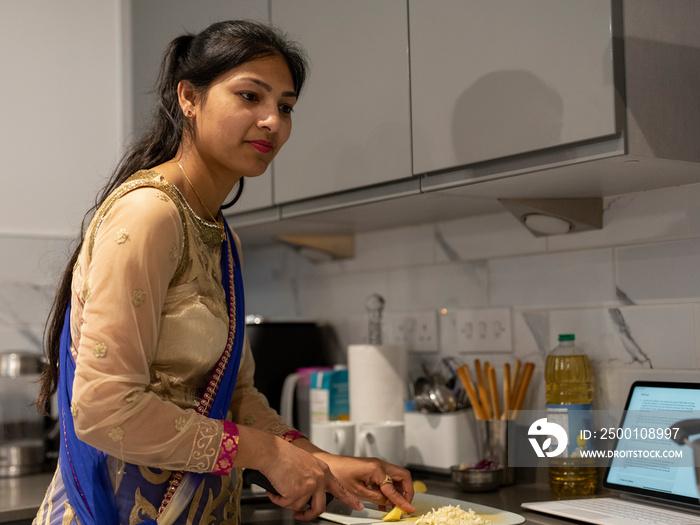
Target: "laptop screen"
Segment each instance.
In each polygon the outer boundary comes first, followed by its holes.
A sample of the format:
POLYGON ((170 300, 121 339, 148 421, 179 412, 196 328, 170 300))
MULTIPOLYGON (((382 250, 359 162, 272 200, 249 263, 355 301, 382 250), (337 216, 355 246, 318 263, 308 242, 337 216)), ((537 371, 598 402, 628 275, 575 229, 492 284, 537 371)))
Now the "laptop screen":
POLYGON ((604 486, 618 491, 690 504, 700 508, 692 447, 675 443, 668 435, 677 432, 671 425, 686 419, 696 419, 700 413, 700 384, 641 381, 634 383, 630 390, 621 423, 615 430, 618 436, 614 449, 615 455, 607 467, 604 478, 604 486))

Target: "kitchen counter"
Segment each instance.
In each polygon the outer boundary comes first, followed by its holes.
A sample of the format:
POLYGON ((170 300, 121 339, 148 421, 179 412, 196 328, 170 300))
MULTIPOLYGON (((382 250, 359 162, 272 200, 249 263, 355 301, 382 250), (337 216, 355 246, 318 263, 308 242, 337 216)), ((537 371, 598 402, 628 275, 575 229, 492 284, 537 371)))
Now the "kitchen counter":
POLYGON ((53 476, 53 472, 23 476, 14 478, 0 478, 0 523, 22 524, 31 522, 35 516, 53 476))
MULTIPOLYGON (((447 477, 414 473, 414 479, 419 479, 425 482, 429 493, 481 504, 516 513, 525 517, 528 524, 552 525, 570 524, 574 522, 555 518, 524 510, 520 506, 521 502, 554 499, 546 483, 536 481, 516 484, 502 488, 496 491, 484 493, 468 493, 460 491, 447 477)), ((16 478, 0 478, 0 523, 16 525, 30 524, 44 496, 53 474, 49 472, 16 478)), ((293 524, 292 512, 278 507, 263 498, 261 502, 243 503, 242 508, 242 523, 262 525, 285 524, 293 524)), ((324 520, 312 522, 327 525, 331 523, 324 520)))
MULTIPOLYGON (((539 481, 519 483, 501 488, 495 491, 483 493, 471 493, 463 492, 456 487, 448 477, 431 476, 427 478, 423 477, 421 473, 414 473, 414 478, 424 481, 430 494, 453 498, 509 511, 521 515, 526 519, 525 523, 536 525, 571 525, 577 522, 545 515, 523 509, 519 506, 522 502, 551 500, 555 499, 550 490, 548 483, 539 481)), ((292 517, 293 512, 276 506, 268 502, 244 504, 242 508, 242 524, 270 525, 277 524, 281 525, 298 523, 292 517)), ((319 519, 310 523, 328 525, 332 522, 319 519)))

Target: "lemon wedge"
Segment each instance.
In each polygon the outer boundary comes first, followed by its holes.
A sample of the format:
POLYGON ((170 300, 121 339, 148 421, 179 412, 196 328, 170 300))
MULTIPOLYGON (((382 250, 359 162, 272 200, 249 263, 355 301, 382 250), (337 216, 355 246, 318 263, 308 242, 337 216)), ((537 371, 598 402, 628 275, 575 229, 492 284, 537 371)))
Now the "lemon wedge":
POLYGON ((402 514, 402 510, 398 507, 394 507, 391 511, 384 515, 382 518, 383 521, 399 521, 401 518, 402 514))
POLYGON ((421 481, 415 480, 417 481, 413 481, 413 488, 415 493, 425 493, 427 492, 427 488, 425 484, 421 481))

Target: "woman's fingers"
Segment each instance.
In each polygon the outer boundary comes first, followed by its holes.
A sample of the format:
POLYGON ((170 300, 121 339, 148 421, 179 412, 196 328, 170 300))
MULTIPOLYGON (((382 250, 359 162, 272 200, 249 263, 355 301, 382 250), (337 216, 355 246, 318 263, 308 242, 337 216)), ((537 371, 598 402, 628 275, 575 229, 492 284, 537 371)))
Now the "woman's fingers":
POLYGON ((261 471, 268 479, 279 495, 267 493, 271 501, 277 505, 296 511, 300 519, 305 520, 313 519, 325 510, 325 493, 328 477, 332 475, 328 466, 309 453, 285 442, 280 442, 284 454, 280 454, 276 461, 270 463, 269 468, 261 471))
MULTIPOLYGON (((355 492, 362 500, 371 502, 379 506, 381 511, 386 505, 398 506, 407 513, 411 513, 415 512, 415 508, 409 503, 413 498, 414 492, 411 480, 402 478, 400 473, 393 473, 398 477, 393 478, 381 471, 382 482, 372 481, 369 487, 362 485, 355 487, 355 492), (387 479, 387 475, 391 481, 390 483, 387 479)), ((376 476, 380 476, 379 472, 376 476)))
POLYGON ((369 488, 362 486, 357 486, 356 491, 361 500, 373 503, 380 506, 386 505, 388 501, 384 494, 378 490, 373 488, 369 488))
MULTIPOLYGON (((294 515, 295 519, 301 521, 309 521, 316 518, 325 511, 326 505, 326 490, 316 491, 312 496, 310 501, 301 499, 293 500, 268 492, 268 496, 272 502, 279 506, 296 511, 294 515)), ((364 506, 358 499, 353 496, 333 477, 327 489, 332 494, 355 510, 363 510, 364 506)))
POLYGON ((413 490, 411 487, 410 493, 404 490, 403 494, 398 491, 394 483, 387 483, 380 485, 379 490, 385 496, 389 503, 400 508, 409 514, 415 512, 415 508, 409 502, 413 497, 413 490))
POLYGON ((294 513, 294 518, 299 521, 309 521, 314 519, 324 512, 326 504, 325 490, 320 492, 316 492, 312 497, 308 508, 304 509, 294 509, 298 511, 294 513))
POLYGON ((389 464, 385 464, 387 475, 393 481, 389 483, 380 484, 380 490, 394 506, 398 506, 403 510, 409 513, 415 512, 415 508, 410 503, 413 499, 414 495, 414 491, 412 479, 410 472, 404 468, 389 464))
POLYGON ((275 494, 268 491, 267 494, 270 500, 275 504, 281 507, 296 511, 300 511, 306 508, 309 501, 308 499, 292 499, 285 497, 281 495, 275 494))
POLYGON ((364 506, 359 499, 347 491, 347 489, 329 472, 327 480, 326 490, 338 499, 346 504, 355 510, 363 510, 364 506))

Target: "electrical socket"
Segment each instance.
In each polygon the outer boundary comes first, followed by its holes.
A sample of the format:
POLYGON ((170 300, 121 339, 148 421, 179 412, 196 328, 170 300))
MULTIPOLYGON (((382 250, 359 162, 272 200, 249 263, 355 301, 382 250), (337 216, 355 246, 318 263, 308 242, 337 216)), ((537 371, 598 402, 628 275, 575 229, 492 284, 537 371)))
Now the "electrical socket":
POLYGON ((385 319, 389 325, 389 336, 387 342, 390 344, 404 344, 410 351, 419 352, 438 352, 439 348, 437 312, 431 311, 429 312, 418 312, 390 313, 385 315, 385 319))
POLYGON ((471 353, 494 352, 512 352, 513 348, 512 341, 512 326, 511 309, 507 306, 497 308, 489 308, 462 310, 456 311, 457 339, 457 351, 471 353))

